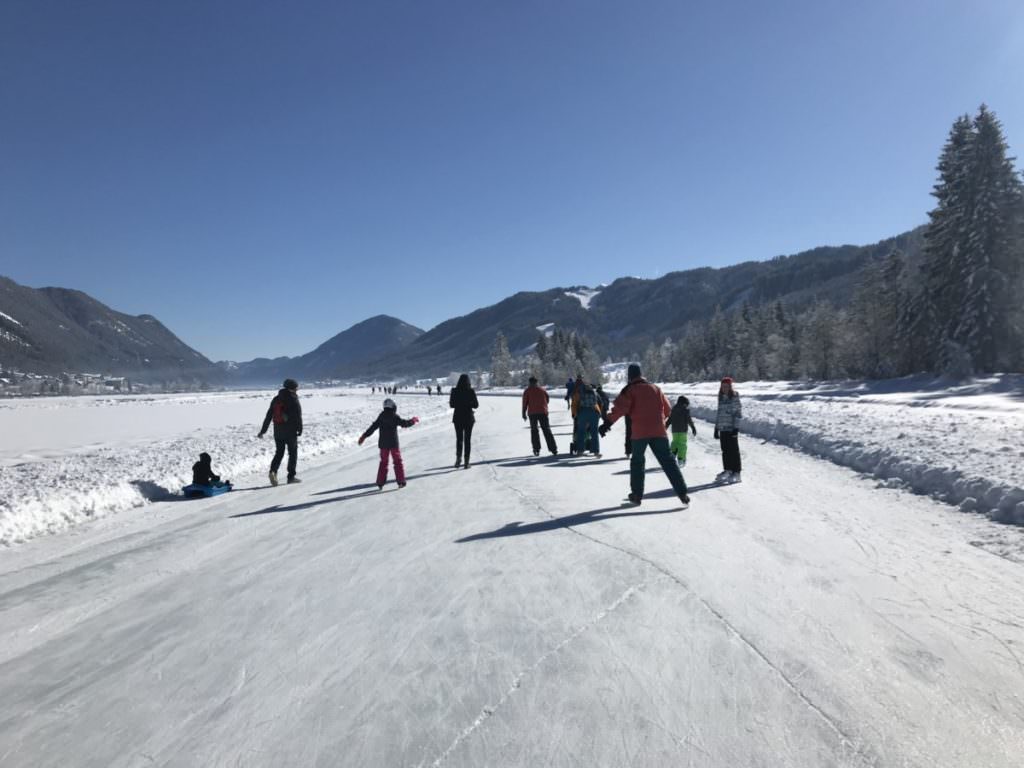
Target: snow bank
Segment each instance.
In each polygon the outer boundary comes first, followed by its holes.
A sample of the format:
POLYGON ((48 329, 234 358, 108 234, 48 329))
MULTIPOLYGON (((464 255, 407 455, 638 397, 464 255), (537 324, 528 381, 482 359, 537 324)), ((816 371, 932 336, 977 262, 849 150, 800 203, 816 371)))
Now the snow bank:
MULTIPOLYGON (((987 516, 998 522, 1024 524, 1024 391, 1024 377, 1005 375, 956 384, 919 378, 878 382, 846 382, 817 385, 795 382, 750 382, 736 385, 743 399, 743 433, 776 442, 876 477, 888 485, 898 485, 987 516)), ((714 420, 717 383, 665 384, 668 395, 687 394, 696 417, 714 420)))
MULTIPOLYGON (((146 505, 150 501, 180 495, 180 488, 191 481, 191 467, 202 450, 212 454, 214 470, 224 478, 237 480, 266 470, 275 445, 269 433, 262 441, 255 438, 272 392, 132 398, 66 398, 30 401, 21 409, 10 403, 0 414, 6 460, 0 467, 0 544, 11 545, 41 534, 61 531, 84 521, 146 505), (13 442, 32 439, 42 448, 15 464, 13 442), (8 425, 25 420, 34 416, 36 427, 32 432, 14 432, 8 425)), ((304 431, 300 441, 300 470, 317 458, 351 448, 380 409, 380 396, 351 392, 315 390, 303 393, 304 431)), ((395 395, 403 416, 419 415, 424 422, 440 419, 449 413, 446 397, 395 395)))

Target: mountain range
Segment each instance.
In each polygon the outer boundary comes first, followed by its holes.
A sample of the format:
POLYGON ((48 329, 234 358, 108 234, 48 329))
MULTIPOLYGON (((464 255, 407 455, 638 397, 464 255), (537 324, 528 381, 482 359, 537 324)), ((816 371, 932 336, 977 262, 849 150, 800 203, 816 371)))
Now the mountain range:
POLYGON ((394 317, 380 315, 358 323, 300 357, 214 363, 186 345, 150 315, 131 316, 119 313, 81 292, 57 288, 32 289, 0 277, 0 366, 35 372, 94 371, 153 379, 190 378, 233 384, 276 383, 287 375, 299 379, 432 377, 487 366, 495 334, 504 333, 514 354, 529 349, 541 330, 553 327, 585 333, 600 356, 636 356, 649 344, 680 335, 689 323, 708 320, 719 307, 726 312, 746 302, 753 305, 779 301, 798 310, 816 299, 827 299, 840 308, 850 301, 863 266, 899 248, 913 259, 921 249, 923 226, 872 245, 823 247, 788 256, 718 268, 707 267, 670 273, 655 279, 625 277, 599 287, 572 286, 515 294, 495 304, 443 322, 426 332, 394 317))
POLYGON ((30 288, 0 276, 0 367, 34 373, 57 375, 64 372, 92 372, 111 375, 129 375, 139 379, 184 381, 208 378, 217 370, 212 362, 180 340, 152 315, 133 316, 118 312, 80 291, 61 288, 30 288))

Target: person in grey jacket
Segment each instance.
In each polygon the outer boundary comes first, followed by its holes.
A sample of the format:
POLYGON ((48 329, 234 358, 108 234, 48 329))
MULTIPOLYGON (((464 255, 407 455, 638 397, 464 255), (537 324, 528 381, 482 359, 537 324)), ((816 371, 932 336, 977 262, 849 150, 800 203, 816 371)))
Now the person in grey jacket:
POLYGON ((714 437, 720 440, 724 470, 716 478, 716 482, 741 482, 741 457, 738 443, 739 425, 742 418, 742 408, 740 398, 733 385, 732 377, 724 377, 721 382, 718 397, 718 405, 715 423, 714 437))

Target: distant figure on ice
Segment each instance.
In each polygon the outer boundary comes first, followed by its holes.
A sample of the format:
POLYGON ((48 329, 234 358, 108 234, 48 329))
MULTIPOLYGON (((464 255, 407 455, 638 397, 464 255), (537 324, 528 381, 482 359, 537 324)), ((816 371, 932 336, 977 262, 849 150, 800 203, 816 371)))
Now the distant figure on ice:
POLYGON ((229 481, 221 481, 220 477, 213 473, 211 456, 208 453, 204 452, 199 455, 199 461, 194 464, 192 469, 193 473, 193 477, 192 484, 206 486, 214 487, 226 485, 230 485, 229 481))
POLYGON ((389 398, 383 401, 383 409, 376 419, 358 440, 359 446, 378 429, 379 431, 378 446, 381 453, 376 482, 378 489, 382 489, 387 480, 388 474, 389 456, 394 465, 397 484, 399 488, 404 488, 406 484, 404 465, 399 446, 398 428, 412 427, 419 422, 418 416, 407 420, 398 416, 396 403, 389 398))
POLYGON ((442 393, 442 388, 440 384, 437 384, 436 389, 436 394, 440 396, 442 393))
POLYGON ((456 434, 456 457, 455 468, 462 466, 468 469, 470 465, 471 438, 475 420, 474 410, 479 407, 477 396, 471 385, 468 374, 462 374, 459 378, 455 387, 451 390, 449 404, 453 411, 453 422, 456 434))
POLYGON ((543 431, 547 448, 552 455, 557 455, 557 446, 549 424, 549 395, 547 391, 538 385, 537 377, 530 376, 529 385, 524 391, 522 399, 522 415, 523 421, 529 419, 531 434, 531 441, 534 455, 539 456, 541 448, 539 431, 543 431))
POLYGON ((272 486, 278 486, 277 474, 286 448, 288 453, 287 480, 288 484, 301 482, 296 476, 297 458, 297 439, 302 433, 302 418, 301 407, 297 393, 298 384, 293 378, 284 380, 282 388, 273 399, 268 410, 261 429, 257 436, 261 438, 265 435, 270 424, 273 423, 275 444, 276 448, 269 472, 269 480, 272 486))
POLYGON ((594 386, 586 382, 582 375, 578 375, 571 402, 572 412, 574 419, 574 434, 573 453, 580 456, 589 448, 590 452, 597 458, 601 458, 599 431, 598 426, 602 416, 601 400, 594 386))
POLYGON ((433 391, 431 387, 429 386, 426 387, 426 392, 428 396, 431 396, 433 393, 433 391))
POLYGON ((718 405, 715 423, 714 437, 720 440, 723 464, 723 470, 716 478, 716 482, 741 482, 741 457, 738 443, 739 423, 742 418, 742 409, 739 396, 733 387, 733 378, 725 377, 721 382, 718 397, 718 405))
POLYGON ((629 382, 616 399, 606 421, 599 430, 604 435, 619 417, 629 415, 632 419, 632 447, 630 467, 630 477, 631 491, 627 500, 636 506, 642 502, 645 484, 645 450, 650 447, 682 503, 688 507, 689 501, 686 485, 677 463, 673 460, 666 431, 665 421, 671 414, 671 406, 660 388, 644 380, 639 364, 630 364, 628 368, 629 382))
POLYGON ((689 401, 685 396, 680 396, 672 409, 671 413, 666 422, 666 427, 671 426, 673 434, 671 446, 671 452, 676 458, 680 467, 685 467, 687 454, 688 430, 692 430, 693 437, 697 434, 695 425, 690 412, 689 401))
POLYGON ((572 410, 572 399, 576 384, 576 383, 571 375, 566 383, 566 393, 565 397, 570 411, 572 410))

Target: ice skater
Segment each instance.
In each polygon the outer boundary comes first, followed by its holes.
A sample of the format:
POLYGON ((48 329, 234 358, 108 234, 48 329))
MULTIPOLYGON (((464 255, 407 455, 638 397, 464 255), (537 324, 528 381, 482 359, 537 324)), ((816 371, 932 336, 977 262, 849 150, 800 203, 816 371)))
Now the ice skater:
POLYGON ((741 483, 741 459, 738 441, 739 423, 742 418, 742 408, 739 394, 734 390, 732 377, 724 377, 721 382, 718 397, 718 406, 715 423, 714 438, 720 440, 723 464, 723 470, 716 478, 717 483, 741 483))
POLYGON ((272 486, 278 486, 277 473, 286 449, 288 454, 287 473, 287 483, 291 484, 301 482, 296 476, 297 460, 297 439, 302 433, 302 413, 297 393, 298 383, 293 379, 285 379, 281 389, 273 399, 268 410, 261 429, 256 437, 263 438, 272 422, 276 449, 269 471, 269 480, 272 486))
POLYGON ((456 385, 450 392, 449 404, 453 411, 453 423, 456 434, 456 457, 455 468, 461 467, 468 469, 470 465, 471 441, 472 433, 475 423, 475 409, 479 407, 477 396, 471 385, 469 375, 464 373, 460 376, 456 385))
POLYGON ((671 406, 659 387, 646 381, 638 364, 630 364, 628 368, 629 383, 620 393, 600 430, 603 437, 619 417, 629 415, 632 420, 632 446, 630 466, 630 477, 631 491, 628 497, 629 504, 638 505, 642 502, 645 484, 645 450, 650 447, 684 507, 690 504, 686 485, 679 468, 671 453, 665 423, 672 411, 671 406))
POLYGON ((524 421, 529 419, 531 434, 531 442, 534 456, 539 456, 541 447, 539 430, 543 432, 547 448, 552 455, 557 455, 557 446, 550 427, 549 418, 549 395, 547 391, 538 385, 537 377, 530 376, 529 385, 524 391, 522 399, 522 417, 524 421))
POLYGON ((574 440, 572 452, 576 455, 582 455, 588 448, 595 458, 601 458, 599 430, 598 426, 602 417, 601 400, 594 386, 584 381, 583 376, 577 376, 575 388, 571 403, 574 420, 574 440))
POLYGON ((379 429, 378 445, 380 458, 376 481, 377 489, 382 489, 388 478, 389 459, 393 462, 398 488, 404 488, 406 484, 404 465, 399 446, 398 428, 412 427, 419 422, 418 417, 403 419, 397 413, 397 405, 392 399, 388 398, 383 401, 383 409, 376 419, 358 439, 358 444, 362 445, 365 440, 379 429))
POLYGON ((671 452, 676 458, 680 467, 685 467, 687 455, 688 430, 692 430, 694 438, 697 433, 690 411, 688 398, 680 396, 673 407, 670 415, 666 421, 666 427, 671 426, 673 435, 671 445, 671 452))

